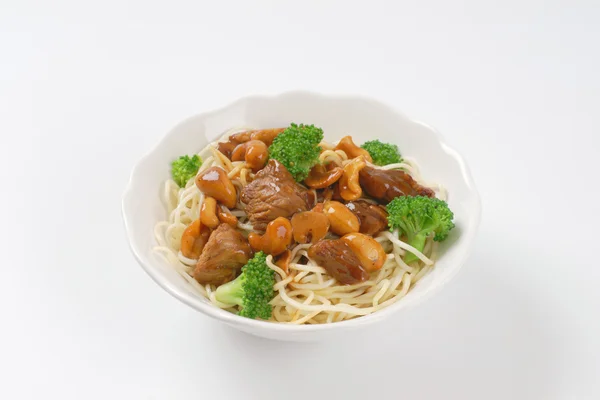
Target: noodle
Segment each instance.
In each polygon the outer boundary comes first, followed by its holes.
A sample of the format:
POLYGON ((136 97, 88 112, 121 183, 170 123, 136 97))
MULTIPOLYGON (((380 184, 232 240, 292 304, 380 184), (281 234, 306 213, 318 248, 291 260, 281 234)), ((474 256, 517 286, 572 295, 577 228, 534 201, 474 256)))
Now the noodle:
POLYGON ((272 258, 274 258, 270 255, 268 255, 266 259, 267 265, 283 278, 287 277, 287 274, 280 268, 272 262, 272 258))
MULTIPOLYGON (((326 269, 318 265, 308 257, 307 251, 311 244, 297 244, 291 250, 288 272, 275 265, 272 255, 267 256, 267 264, 275 273, 276 282, 274 286, 275 296, 269 303, 274 307, 270 321, 293 324, 322 324, 342 321, 373 313, 394 303, 406 295, 412 286, 432 270, 437 255, 438 243, 429 238, 422 253, 402 241, 397 232, 384 231, 375 238, 387 252, 387 259, 379 271, 372 273, 369 280, 351 285, 342 285, 327 273, 326 269), (407 252, 413 253, 419 260, 408 265, 402 260, 407 252)), ((193 177, 182 189, 171 179, 165 183, 162 195, 168 217, 166 221, 158 222, 153 229, 157 245, 153 250, 158 255, 164 258, 190 285, 191 290, 217 307, 234 312, 239 310, 238 306, 219 302, 216 298, 214 285, 201 285, 192 276, 196 260, 184 257, 180 250, 182 235, 186 228, 199 217, 204 195, 197 189, 193 177)), ((217 142, 213 142, 197 154, 204 159, 198 173, 213 166, 220 166, 225 170, 238 191, 247 185, 255 176, 243 161, 232 162, 217 149, 217 142)), ((433 189, 438 197, 444 200, 448 197, 445 188, 437 184, 425 185, 416 162, 406 157, 402 162, 381 167, 375 165, 371 167, 385 169, 401 169, 413 177, 417 182, 433 189)), ((333 163, 341 167, 350 161, 346 153, 335 149, 335 145, 323 141, 319 160, 324 163, 333 163)), ((237 226, 245 236, 254 230, 242 205, 239 201, 233 209, 221 206, 222 210, 238 218, 237 226)), ((242 130, 235 129, 227 132, 225 137, 242 130)))

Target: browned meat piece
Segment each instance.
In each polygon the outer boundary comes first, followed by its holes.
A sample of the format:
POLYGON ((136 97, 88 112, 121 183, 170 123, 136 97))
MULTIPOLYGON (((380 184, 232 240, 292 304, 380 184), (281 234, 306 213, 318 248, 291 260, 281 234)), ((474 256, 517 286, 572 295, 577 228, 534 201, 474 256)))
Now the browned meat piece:
POLYGON ((308 256, 320 266, 326 269, 329 274, 342 284, 353 284, 365 281, 369 278, 369 274, 364 270, 359 259, 347 243, 342 240, 322 240, 311 246, 308 251, 308 256))
POLYGON ((255 130, 250 132, 250 138, 253 140, 260 140, 264 142, 268 146, 270 146, 276 137, 286 129, 284 128, 273 128, 271 129, 267 129, 255 130))
POLYGON ((242 234, 233 228, 228 224, 220 224, 211 234, 208 241, 201 254, 193 274, 194 278, 201 284, 209 284, 220 285, 233 280, 241 269, 247 262, 251 256, 251 250, 247 241, 242 234))
POLYGON ((251 131, 242 131, 237 133, 236 133, 229 136, 229 141, 237 143, 243 143, 248 142, 251 138, 251 131))
POLYGON ((226 142, 219 142, 217 145, 217 149, 229 159, 231 160, 233 151, 237 146, 239 143, 228 141, 226 142))
POLYGON ((241 199, 246 205, 246 211, 255 230, 263 231, 268 223, 279 217, 289 218, 295 213, 308 210, 314 199, 305 188, 297 184, 292 176, 282 164, 272 158, 265 167, 256 174, 255 178, 251 183, 244 187, 241 193, 241 199))
POLYGON ((385 229, 388 224, 387 217, 387 213, 383 207, 378 205, 372 204, 364 200, 358 200, 346 203, 346 207, 354 214, 358 217, 360 224, 360 228, 359 232, 368 235, 374 236, 385 229))
POLYGON ((366 166, 359 174, 361 187, 371 196, 387 204, 396 197, 403 196, 416 196, 418 195, 430 197, 434 197, 434 192, 430 189, 420 185, 408 174, 400 170, 384 170, 366 166))

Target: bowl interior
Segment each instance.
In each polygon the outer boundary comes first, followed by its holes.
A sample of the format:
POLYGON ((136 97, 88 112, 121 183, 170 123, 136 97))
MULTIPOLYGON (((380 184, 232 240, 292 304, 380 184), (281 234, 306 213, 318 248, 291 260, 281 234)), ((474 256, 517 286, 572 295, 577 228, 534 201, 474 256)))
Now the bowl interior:
POLYGON ((258 334, 260 330, 279 329, 324 329, 317 326, 293 326, 268 323, 241 318, 211 306, 205 299, 195 293, 190 285, 163 260, 151 252, 155 242, 153 234, 154 225, 167 217, 160 195, 164 181, 169 178, 170 162, 181 155, 195 153, 233 127, 244 126, 259 128, 287 126, 292 122, 314 124, 323 128, 326 140, 331 142, 350 134, 358 144, 375 138, 397 144, 403 155, 415 158, 426 181, 442 183, 449 191, 448 204, 455 214, 456 227, 440 248, 440 256, 434 269, 413 288, 405 298, 391 306, 372 315, 326 326, 361 324, 383 317, 398 309, 415 304, 448 281, 460 268, 466 257, 479 222, 480 202, 468 170, 461 157, 441 141, 440 137, 432 128, 414 121, 376 101, 357 97, 329 97, 301 92, 271 97, 248 97, 220 110, 195 116, 176 126, 159 144, 154 150, 141 160, 132 173, 131 181, 123 201, 123 211, 132 250, 140 263, 153 279, 173 295, 194 308, 229 323, 258 334))

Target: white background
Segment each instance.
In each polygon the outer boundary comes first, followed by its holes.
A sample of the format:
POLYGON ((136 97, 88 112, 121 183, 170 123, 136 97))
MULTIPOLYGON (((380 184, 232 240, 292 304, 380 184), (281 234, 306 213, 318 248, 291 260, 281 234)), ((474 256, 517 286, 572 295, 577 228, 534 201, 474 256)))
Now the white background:
POLYGON ((151 2, 0 1, 0 132, 2 200, 0 303, 0 398, 136 399, 600 399, 600 268, 597 258, 599 217, 600 5, 598 1, 324 1, 200 1, 155 3, 151 2), (120 200, 132 166, 174 125, 191 114, 219 107, 247 94, 282 92, 291 89, 364 94, 383 100, 436 128, 466 157, 483 198, 483 220, 473 253, 460 275, 434 299, 355 336, 347 335, 334 342, 310 344, 279 343, 247 336, 220 325, 175 300, 150 280, 129 253, 120 214, 120 200))

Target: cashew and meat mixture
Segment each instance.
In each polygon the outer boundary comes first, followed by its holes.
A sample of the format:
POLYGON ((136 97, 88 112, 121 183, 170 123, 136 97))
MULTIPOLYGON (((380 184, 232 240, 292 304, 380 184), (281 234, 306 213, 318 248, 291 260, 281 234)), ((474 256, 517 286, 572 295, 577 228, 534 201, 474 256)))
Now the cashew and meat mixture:
POLYGON ((318 324, 342 321, 373 313, 404 297, 433 267, 439 251, 437 242, 445 240, 454 226, 454 215, 446 202, 447 192, 441 184, 431 184, 433 190, 420 184, 421 176, 416 162, 402 157, 397 145, 374 139, 357 145, 351 135, 344 136, 336 143, 325 142, 323 130, 313 125, 291 123, 287 128, 230 130, 223 139, 209 144, 193 156, 183 155, 171 163, 171 179, 165 183, 164 199, 168 210, 168 220, 157 222, 154 232, 158 243, 156 252, 164 255, 196 292, 215 306, 248 318, 295 324, 318 324))
POLYGON ((367 280, 370 273, 381 268, 386 258, 386 253, 374 237, 387 228, 388 222, 385 205, 398 196, 433 196, 433 191, 420 185, 408 174, 400 170, 377 168, 369 152, 355 144, 350 136, 343 137, 334 148, 319 148, 315 154, 289 156, 289 150, 279 151, 277 138, 285 129, 277 128, 241 132, 230 136, 228 141, 218 143, 216 150, 231 161, 243 161, 252 174, 247 184, 241 188, 234 185, 225 170, 218 166, 210 167, 196 176, 195 183, 204 196, 199 219, 189 226, 182 236, 181 251, 185 257, 198 260, 193 276, 199 283, 220 285, 233 280, 254 253, 261 252, 272 255, 277 265, 286 270, 292 248, 298 244, 309 244, 308 257, 321 266, 341 284, 353 284, 367 280), (243 209, 253 229, 249 234, 237 229, 237 218, 229 211, 237 207, 243 209), (306 163, 307 157, 313 157, 313 161, 306 163))

